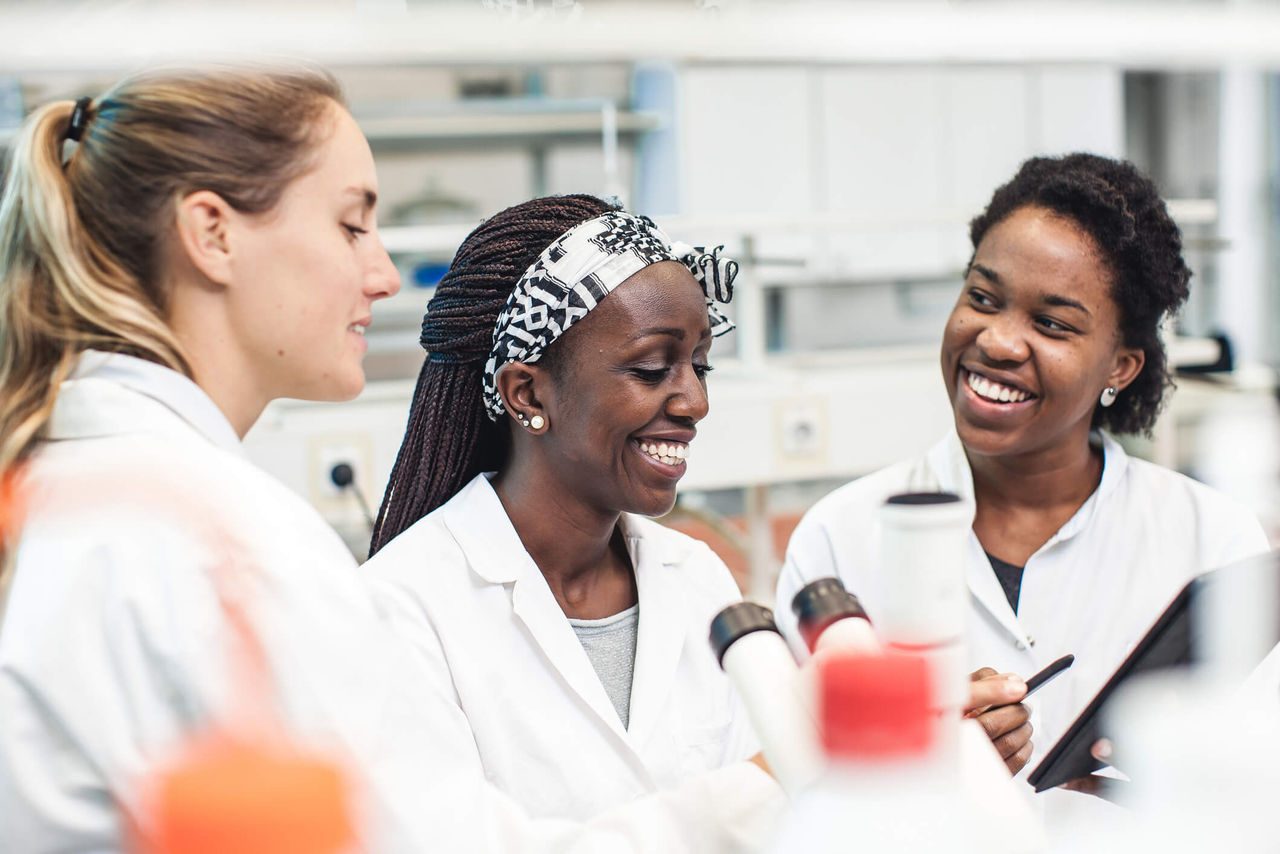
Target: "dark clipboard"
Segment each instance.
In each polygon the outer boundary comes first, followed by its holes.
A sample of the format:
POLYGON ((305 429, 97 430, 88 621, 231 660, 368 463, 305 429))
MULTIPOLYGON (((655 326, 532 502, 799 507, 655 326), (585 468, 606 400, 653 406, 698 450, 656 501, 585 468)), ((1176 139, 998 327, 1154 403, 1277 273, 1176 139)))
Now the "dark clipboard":
POLYGON ((1197 605, 1207 587, 1223 572, 1276 572, 1280 553, 1273 553, 1244 561, 1194 578, 1177 595, 1077 719, 1027 778, 1038 793, 1086 775, 1106 766, 1092 757, 1090 750, 1094 742, 1109 735, 1103 726, 1103 713, 1115 691, 1130 678, 1138 674, 1191 664, 1202 647, 1201 628, 1197 605))

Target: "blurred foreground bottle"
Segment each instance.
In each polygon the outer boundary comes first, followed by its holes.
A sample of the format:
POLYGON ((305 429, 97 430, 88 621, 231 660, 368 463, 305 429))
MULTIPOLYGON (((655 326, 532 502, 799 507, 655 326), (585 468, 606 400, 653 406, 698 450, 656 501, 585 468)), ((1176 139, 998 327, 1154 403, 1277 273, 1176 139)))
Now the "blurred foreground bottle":
POLYGON ((856 851, 860 854, 886 854, 890 852, 934 852, 948 854, 971 851, 960 775, 954 761, 939 746, 934 711, 933 678, 924 659, 905 655, 834 654, 818 662, 820 732, 828 763, 827 772, 811 787, 795 799, 793 811, 778 838, 775 851, 812 853, 856 851))

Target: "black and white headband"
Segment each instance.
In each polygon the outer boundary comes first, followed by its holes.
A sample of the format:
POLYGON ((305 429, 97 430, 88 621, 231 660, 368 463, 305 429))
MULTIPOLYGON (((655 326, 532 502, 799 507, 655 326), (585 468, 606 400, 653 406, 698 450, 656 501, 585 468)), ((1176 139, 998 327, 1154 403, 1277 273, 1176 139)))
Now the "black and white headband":
POLYGON ((492 348, 483 373, 483 398, 490 419, 495 421, 506 411, 496 387, 496 372, 508 362, 536 363, 550 344, 598 305, 601 300, 636 272, 658 262, 672 260, 685 264, 701 286, 707 300, 712 336, 720 336, 735 327, 714 303, 728 303, 732 298, 732 286, 739 264, 720 255, 722 246, 709 251, 673 241, 647 217, 614 210, 580 224, 556 239, 524 273, 497 319, 492 348))

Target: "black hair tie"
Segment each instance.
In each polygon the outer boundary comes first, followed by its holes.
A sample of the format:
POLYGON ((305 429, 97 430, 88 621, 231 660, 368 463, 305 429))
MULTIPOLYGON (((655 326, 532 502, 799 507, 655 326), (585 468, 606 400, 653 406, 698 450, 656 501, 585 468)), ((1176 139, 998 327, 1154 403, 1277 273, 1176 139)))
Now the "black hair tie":
POLYGON ((89 108, 92 102, 91 97, 82 97, 75 102, 66 134, 66 139, 79 142, 82 137, 88 122, 89 108))

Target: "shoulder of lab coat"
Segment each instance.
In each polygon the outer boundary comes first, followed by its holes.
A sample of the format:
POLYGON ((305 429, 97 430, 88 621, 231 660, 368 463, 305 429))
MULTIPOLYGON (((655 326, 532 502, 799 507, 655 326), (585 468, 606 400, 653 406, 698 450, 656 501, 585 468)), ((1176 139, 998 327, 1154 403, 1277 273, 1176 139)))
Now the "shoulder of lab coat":
POLYGON ((776 787, 754 766, 727 767, 719 780, 701 780, 592 822, 536 821, 487 782, 467 745, 457 708, 434 682, 419 679, 404 647, 388 633, 339 539, 302 500, 245 461, 228 439, 201 431, 203 415, 174 397, 198 398, 176 373, 149 384, 147 374, 164 368, 140 366, 130 376, 141 388, 100 376, 63 390, 59 431, 34 459, 29 481, 33 489, 0 638, 0 851, 109 850, 121 845, 121 811, 137 815, 139 783, 168 759, 181 740, 203 729, 234 693, 223 652, 228 642, 211 577, 234 564, 259 570, 248 584, 229 587, 247 606, 269 657, 277 707, 292 738, 344 760, 362 796, 356 808, 371 819, 371 851, 709 850, 731 846, 776 796, 776 787), (718 795, 729 788, 758 795, 726 799, 718 795))
POLYGON ((880 507, 887 498, 908 488, 908 484, 920 478, 923 460, 901 462, 855 480, 838 488, 815 503, 803 516, 790 538, 776 588, 775 621, 797 657, 801 660, 809 657, 790 604, 796 593, 808 583, 823 577, 840 577, 851 591, 863 590, 866 580, 848 576, 865 564, 849 553, 851 545, 860 543, 869 550, 868 539, 878 537, 875 526, 880 507))
POLYGON ((1182 474, 1141 459, 1130 458, 1126 500, 1134 505, 1149 502, 1169 511, 1169 532, 1189 538, 1194 536, 1200 543, 1204 572, 1268 551, 1269 543, 1265 530, 1254 512, 1235 498, 1182 474))

